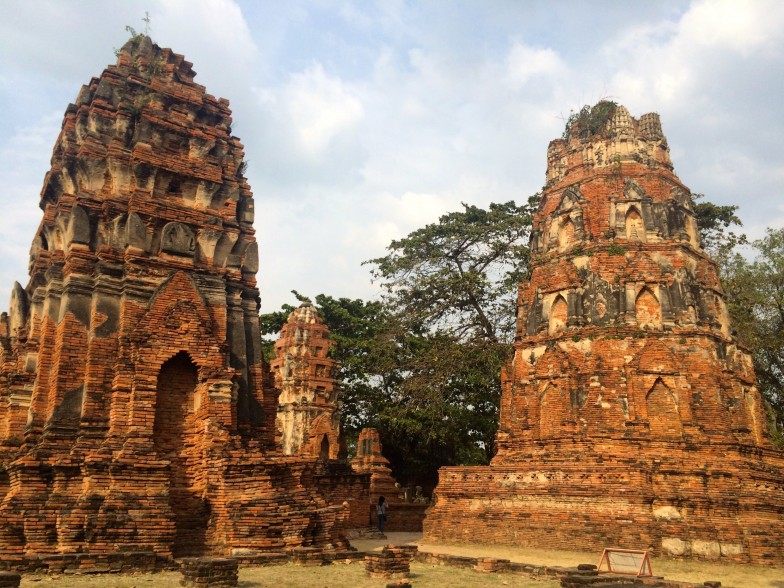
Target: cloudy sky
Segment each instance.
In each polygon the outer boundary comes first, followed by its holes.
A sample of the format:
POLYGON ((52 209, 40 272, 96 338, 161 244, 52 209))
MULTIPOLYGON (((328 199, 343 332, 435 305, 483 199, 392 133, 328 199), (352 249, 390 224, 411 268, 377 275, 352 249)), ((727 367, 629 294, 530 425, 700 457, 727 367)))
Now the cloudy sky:
POLYGON ((28 248, 41 217, 38 196, 65 109, 81 86, 115 60, 113 50, 127 40, 126 24, 143 31, 145 10, 149 12, 153 40, 186 56, 211 94, 230 99, 235 121, 233 131, 246 145, 247 174, 256 198, 256 227, 262 255, 259 277, 264 312, 294 300, 289 290, 368 298, 378 294, 362 261, 383 254, 388 243, 466 203, 484 206, 493 201, 524 200, 544 184, 546 144, 561 134, 568 113, 605 97, 623 103, 634 116, 659 111, 678 175, 691 188, 719 204, 738 204, 747 235, 760 238, 768 226, 784 227, 784 4, 778 0, 525 1, 509 0, 356 1, 104 0, 3 0, 0 11, 0 308, 6 308, 13 281, 27 282, 28 248))

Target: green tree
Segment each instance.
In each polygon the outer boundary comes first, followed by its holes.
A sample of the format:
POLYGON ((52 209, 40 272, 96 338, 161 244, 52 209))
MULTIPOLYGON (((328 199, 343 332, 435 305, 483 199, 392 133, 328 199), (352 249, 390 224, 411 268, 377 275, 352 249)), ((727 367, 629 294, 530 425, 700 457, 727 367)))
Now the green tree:
POLYGON ((728 306, 738 338, 750 348, 762 396, 768 405, 770 430, 775 443, 784 448, 784 228, 768 230, 765 238, 752 243, 757 255, 752 262, 737 253, 729 256, 722 265, 722 278, 727 296, 728 306))
POLYGON ((717 205, 704 199, 704 194, 696 194, 692 196, 695 203, 693 207, 695 219, 699 227, 702 247, 715 259, 720 263, 733 255, 737 246, 748 244, 745 234, 737 234, 729 229, 734 226, 741 227, 742 223, 736 213, 739 207, 735 205, 717 205))
POLYGON ((522 206, 512 202, 491 205, 486 209, 463 204, 463 210, 444 215, 437 221, 391 243, 387 256, 367 261, 374 266, 373 274, 384 290, 383 302, 397 330, 395 362, 400 383, 384 408, 378 411, 382 440, 391 453, 403 446, 409 458, 406 470, 422 484, 435 483, 438 467, 445 465, 487 463, 493 454, 500 395, 500 368, 509 360, 514 329, 517 284, 527 276, 529 257, 528 243, 534 213, 539 201, 538 193, 522 206))
POLYGON ((512 201, 501 204, 491 204, 487 210, 463 204, 464 210, 443 215, 438 222, 412 232, 405 238, 393 241, 388 248, 388 255, 365 262, 375 265, 374 278, 379 279, 385 292, 384 303, 405 325, 426 330, 436 330, 451 335, 459 341, 479 340, 510 343, 514 332, 516 286, 527 274, 529 256, 528 241, 534 212, 541 195, 535 194, 526 204, 518 206, 512 201))

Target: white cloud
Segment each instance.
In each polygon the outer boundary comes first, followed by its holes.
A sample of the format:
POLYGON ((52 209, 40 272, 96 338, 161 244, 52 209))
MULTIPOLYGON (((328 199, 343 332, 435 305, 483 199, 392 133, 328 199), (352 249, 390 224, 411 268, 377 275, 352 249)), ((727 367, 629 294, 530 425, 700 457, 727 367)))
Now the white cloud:
POLYGON ((699 45, 710 48, 729 49, 748 55, 755 50, 772 43, 781 38, 784 21, 784 8, 779 0, 756 0, 752 2, 739 2, 735 0, 704 0, 695 3, 682 19, 680 29, 680 35, 699 45))
POLYGON ((301 147, 311 156, 317 156, 327 149, 335 138, 342 133, 353 131, 364 116, 364 111, 361 101, 340 79, 326 75, 321 64, 314 64, 305 71, 293 75, 282 93, 282 101, 288 113, 288 121, 301 147))
MULTIPOLYGON (((778 1, 662 3, 553 3, 543 12, 530 3, 500 3, 491 11, 481 1, 458 4, 390 2, 360 5, 342 0, 315 0, 295 3, 212 0, 150 0, 149 6, 93 0, 10 0, 0 4, 0 84, 0 144, 5 191, 0 196, 6 258, 15 257, 15 279, 26 276, 27 250, 40 213, 35 206, 62 112, 80 87, 112 60, 111 49, 127 38, 126 23, 140 30, 145 9, 151 13, 153 38, 191 60, 208 92, 231 100, 235 132, 245 144, 249 178, 255 193, 262 266, 259 279, 266 311, 291 298, 288 290, 356 297, 373 296, 368 270, 359 262, 383 254, 386 245, 467 202, 483 206, 494 201, 523 200, 543 184, 548 141, 560 135, 568 111, 609 96, 626 105, 635 116, 651 110, 660 111, 678 173, 689 186, 720 204, 739 203, 749 233, 769 223, 782 223, 781 177, 784 130, 779 104, 784 93, 784 11, 778 1), (29 214, 16 211, 20 201, 30 202, 29 214)), ((0 288, 10 290, 6 270, 0 265, 0 288)))
POLYGON ((506 59, 506 74, 509 81, 514 87, 518 88, 524 85, 533 78, 542 77, 556 77, 564 74, 567 70, 566 65, 555 51, 550 48, 535 48, 516 42, 512 47, 506 59))
POLYGON ((159 0, 159 4, 149 9, 152 22, 151 37, 162 46, 172 48, 194 64, 194 68, 198 75, 195 81, 206 86, 209 93, 229 99, 233 104, 246 98, 248 94, 247 82, 248 76, 252 76, 259 52, 251 31, 238 4, 232 0, 159 0))

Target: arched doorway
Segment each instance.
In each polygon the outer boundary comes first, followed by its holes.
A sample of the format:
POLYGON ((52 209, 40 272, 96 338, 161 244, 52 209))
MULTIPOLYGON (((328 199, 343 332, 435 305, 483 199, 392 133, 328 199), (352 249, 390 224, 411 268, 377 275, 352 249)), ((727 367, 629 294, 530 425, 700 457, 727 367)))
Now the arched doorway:
POLYGON ((174 515, 176 532, 172 550, 175 557, 204 554, 206 548, 206 534, 210 511, 209 504, 203 495, 206 483, 198 458, 198 444, 195 438, 195 399, 198 376, 197 368, 186 352, 179 352, 162 365, 158 376, 153 436, 155 449, 159 458, 170 460, 169 479, 169 503, 174 515))
POLYGON ((627 239, 631 241, 643 241, 645 236, 645 230, 643 220, 642 218, 635 208, 630 208, 626 215, 625 223, 627 239))
POLYGON ((561 224, 558 234, 558 242, 560 251, 564 251, 570 248, 575 243, 575 227, 573 221, 568 218, 561 224))

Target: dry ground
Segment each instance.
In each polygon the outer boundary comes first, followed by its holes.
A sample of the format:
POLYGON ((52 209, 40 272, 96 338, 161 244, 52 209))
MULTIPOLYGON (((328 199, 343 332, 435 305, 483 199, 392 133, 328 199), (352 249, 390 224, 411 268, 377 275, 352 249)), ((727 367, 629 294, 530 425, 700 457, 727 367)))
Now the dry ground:
MULTIPOLYGON (((280 566, 241 568, 239 588, 259 588, 263 587, 288 588, 384 588, 389 581, 365 577, 363 562, 356 562, 349 565, 344 564, 318 567, 306 567, 289 564, 280 566)), ((412 562, 410 582, 413 586, 426 588, 472 588, 495 587, 522 588, 558 588, 561 583, 554 581, 540 581, 521 576, 476 573, 470 570, 457 570, 445 567, 432 567, 412 562)), ((180 573, 167 572, 156 574, 84 576, 63 576, 57 579, 52 579, 45 576, 31 576, 23 579, 22 587, 27 588, 99 588, 179 588, 180 573)))
MULTIPOLYGON (((277 587, 340 588, 385 587, 387 580, 371 580, 365 576, 363 563, 357 563, 320 567, 304 567, 291 565, 264 567, 243 567, 240 571, 240 588, 277 587)), ((448 553, 456 555, 496 557, 540 565, 572 566, 581 563, 598 563, 599 553, 478 545, 458 545, 428 544, 422 541, 419 533, 387 533, 387 540, 356 539, 351 542, 358 550, 380 550, 384 544, 417 543, 422 551, 448 553)), ((732 564, 654 559, 652 565, 654 573, 670 579, 701 583, 707 580, 720 580, 723 587, 742 588, 784 588, 784 567, 745 566, 732 564)), ((503 586, 513 588, 557 588, 561 583, 551 580, 540 580, 512 574, 481 574, 474 571, 412 563, 411 584, 423 588, 473 588, 503 586)), ((174 588, 179 586, 180 573, 175 572, 154 574, 120 575, 66 575, 56 576, 28 575, 23 577, 22 586, 26 588, 133 588, 174 588)))

